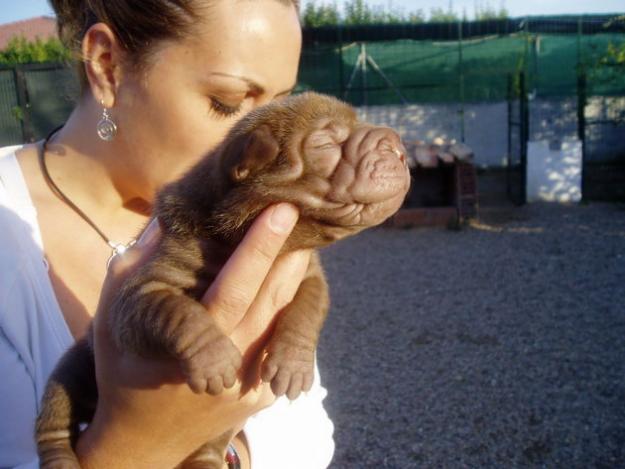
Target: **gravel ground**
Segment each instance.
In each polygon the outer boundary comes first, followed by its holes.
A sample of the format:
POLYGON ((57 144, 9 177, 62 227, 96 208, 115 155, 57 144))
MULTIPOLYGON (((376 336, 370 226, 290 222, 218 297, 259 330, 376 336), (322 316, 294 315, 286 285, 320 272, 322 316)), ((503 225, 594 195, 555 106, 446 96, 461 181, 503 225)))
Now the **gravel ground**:
POLYGON ((323 251, 322 255, 331 286, 333 306, 320 343, 318 357, 324 385, 330 390, 326 405, 335 425, 336 454, 331 468, 625 468, 625 205, 597 204, 568 206, 537 204, 479 221, 460 231, 441 229, 374 229, 323 251))

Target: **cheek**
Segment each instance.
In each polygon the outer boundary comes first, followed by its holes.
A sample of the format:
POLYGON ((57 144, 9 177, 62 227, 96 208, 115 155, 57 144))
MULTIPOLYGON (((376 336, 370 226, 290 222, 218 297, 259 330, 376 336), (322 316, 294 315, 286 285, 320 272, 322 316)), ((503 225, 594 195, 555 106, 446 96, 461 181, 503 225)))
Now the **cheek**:
POLYGON ((230 119, 215 119, 209 112, 209 100, 197 93, 185 90, 183 85, 177 87, 171 86, 154 86, 149 89, 138 89, 129 97, 127 109, 129 118, 125 120, 124 125, 128 143, 141 150, 141 159, 150 166, 153 178, 166 182, 176 177, 201 158, 222 141, 233 123, 230 119))
POLYGON ((340 146, 333 146, 335 147, 324 149, 308 149, 304 150, 304 157, 307 167, 311 169, 316 174, 326 178, 332 175, 341 158, 342 151, 340 146))

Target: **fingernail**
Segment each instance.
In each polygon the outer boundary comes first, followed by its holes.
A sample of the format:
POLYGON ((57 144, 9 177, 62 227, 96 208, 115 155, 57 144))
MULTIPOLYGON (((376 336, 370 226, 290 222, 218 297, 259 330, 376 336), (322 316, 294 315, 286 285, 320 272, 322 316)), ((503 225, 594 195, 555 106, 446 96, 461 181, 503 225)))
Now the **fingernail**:
POLYGON ((289 204, 284 203, 278 205, 274 208, 269 221, 271 230, 278 234, 285 234, 291 230, 297 221, 298 216, 298 212, 296 208, 289 204))

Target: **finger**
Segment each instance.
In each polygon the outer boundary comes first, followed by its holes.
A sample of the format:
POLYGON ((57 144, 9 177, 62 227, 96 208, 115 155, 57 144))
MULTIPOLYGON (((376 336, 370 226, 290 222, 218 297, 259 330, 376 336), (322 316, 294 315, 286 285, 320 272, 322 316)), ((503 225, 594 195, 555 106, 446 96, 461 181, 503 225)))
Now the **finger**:
POLYGON ((255 298, 283 245, 296 223, 298 216, 297 208, 289 204, 279 204, 264 211, 252 225, 239 245, 221 270, 217 277, 203 298, 203 302, 211 312, 215 313, 215 319, 222 330, 228 334, 233 330, 245 314, 255 298))
POLYGON ((299 250, 282 255, 276 259, 259 292, 244 318, 240 322, 233 333, 232 338, 242 351, 246 349, 251 339, 258 337, 265 331, 277 313, 293 300, 308 268, 311 254, 311 250, 299 250))

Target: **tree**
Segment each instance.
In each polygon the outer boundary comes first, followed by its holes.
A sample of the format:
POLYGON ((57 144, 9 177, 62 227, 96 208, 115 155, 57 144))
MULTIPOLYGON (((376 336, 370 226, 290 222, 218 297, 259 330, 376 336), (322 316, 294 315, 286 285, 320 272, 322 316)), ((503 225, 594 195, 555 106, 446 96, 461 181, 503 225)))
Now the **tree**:
MULTIPOLYGON (((610 42, 607 51, 600 59, 600 64, 614 67, 621 68, 620 72, 621 74, 623 72, 622 68, 625 67, 625 41, 619 44, 610 42)), ((625 15, 613 19, 605 26, 610 26, 614 24, 619 24, 625 28, 625 15)))
POLYGON ((435 23, 442 23, 455 22, 459 21, 459 17, 453 10, 451 4, 447 10, 437 7, 431 9, 429 21, 435 23))
POLYGON ((497 9, 491 5, 489 1, 484 2, 486 3, 476 2, 475 7, 475 20, 490 20, 505 19, 509 17, 509 15, 504 3, 502 2, 499 9, 497 9))
POLYGON ((302 22, 304 26, 309 27, 332 26, 338 25, 340 21, 340 17, 337 5, 334 3, 327 5, 323 4, 318 6, 311 1, 306 6, 302 15, 302 22))
POLYGON ((625 67, 625 43, 620 44, 610 43, 608 47, 607 51, 604 57, 602 57, 601 63, 605 65, 615 66, 620 67, 625 67))
POLYGON ((423 11, 423 10, 420 9, 409 13, 408 18, 408 22, 413 23, 422 23, 426 21, 425 15, 423 11))
POLYGON ((0 50, 0 64, 10 65, 30 63, 53 62, 59 62, 68 61, 71 57, 70 51, 56 38, 52 38, 45 40, 37 39, 34 41, 30 41, 21 36, 18 36, 11 39, 4 50, 0 50))
POLYGON ((325 3, 319 4, 312 0, 310 0, 304 9, 302 15, 302 24, 307 27, 335 26, 341 23, 351 25, 391 24, 408 23, 420 23, 425 21, 425 16, 422 10, 412 11, 407 14, 400 9, 396 9, 392 10, 379 5, 371 6, 364 0, 344 0, 343 7, 344 14, 341 15, 340 10, 335 2, 327 5, 325 3))
MULTIPOLYGON (((625 40, 617 42, 610 41, 607 45, 607 48, 599 52, 598 56, 590 60, 578 70, 587 75, 587 82, 592 86, 607 86, 614 89, 622 89, 625 84, 625 40)), ((613 18, 603 26, 607 28, 615 25, 625 27, 625 15, 613 18)), ((618 124, 625 124, 625 111, 622 109, 614 109, 614 122, 618 124)), ((608 113, 612 113, 608 108, 608 113)))
POLYGON ((374 14, 371 8, 366 4, 364 0, 351 0, 345 3, 345 16, 344 23, 348 25, 355 25, 370 24, 374 23, 374 14))

